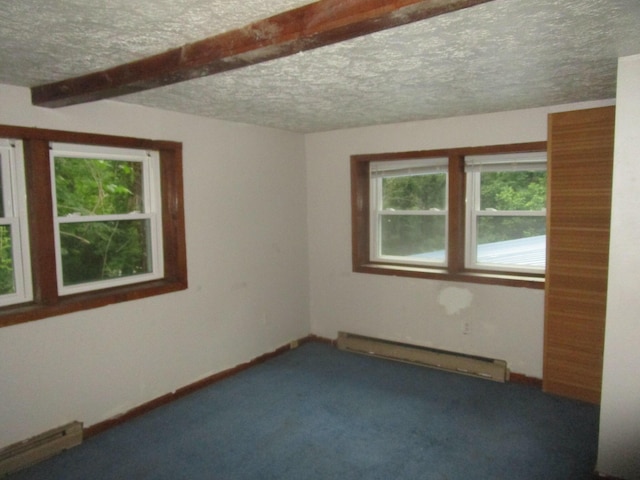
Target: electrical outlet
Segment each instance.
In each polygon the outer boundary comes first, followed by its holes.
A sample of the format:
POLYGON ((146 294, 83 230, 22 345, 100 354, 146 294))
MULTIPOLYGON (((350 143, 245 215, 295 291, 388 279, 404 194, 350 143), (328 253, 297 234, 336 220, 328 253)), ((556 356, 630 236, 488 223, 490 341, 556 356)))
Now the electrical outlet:
POLYGON ((471 322, 469 321, 463 321, 462 324, 462 331, 463 335, 470 335, 471 333, 471 322))

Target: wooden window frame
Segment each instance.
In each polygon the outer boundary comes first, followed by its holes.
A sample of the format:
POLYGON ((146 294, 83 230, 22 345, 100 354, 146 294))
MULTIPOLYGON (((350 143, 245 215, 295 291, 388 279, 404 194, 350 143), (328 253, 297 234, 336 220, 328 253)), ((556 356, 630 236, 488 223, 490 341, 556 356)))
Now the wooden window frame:
POLYGON ((515 273, 482 269, 469 269, 465 267, 466 189, 466 177, 464 169, 464 157, 471 155, 480 155, 547 151, 547 142, 531 142, 527 143, 446 149, 354 155, 351 156, 352 263, 353 272, 384 275, 497 285, 524 287, 538 289, 544 289, 544 274, 530 273, 515 273), (396 263, 371 261, 370 230, 370 162, 416 159, 434 157, 449 157, 448 174, 449 188, 448 197, 449 222, 447 228, 447 267, 418 266, 396 263))
POLYGON ((29 302, 0 308, 0 327, 11 325, 137 299, 183 290, 188 287, 187 272, 182 161, 182 146, 180 142, 164 141, 86 133, 0 125, 0 137, 23 140, 26 183, 33 292, 33 300, 29 302), (50 142, 155 150, 159 151, 162 199, 162 224, 164 275, 161 279, 63 296, 58 294, 55 253, 49 148, 50 142))

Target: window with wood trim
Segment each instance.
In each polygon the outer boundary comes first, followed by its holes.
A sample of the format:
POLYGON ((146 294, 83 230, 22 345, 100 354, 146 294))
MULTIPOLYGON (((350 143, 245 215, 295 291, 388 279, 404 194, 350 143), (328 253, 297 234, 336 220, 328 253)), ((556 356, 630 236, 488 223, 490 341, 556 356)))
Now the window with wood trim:
POLYGON ((353 255, 353 269, 357 272, 543 288, 546 241, 546 142, 537 143, 351 156, 353 255))
POLYGON ((371 162, 370 167, 370 204, 371 210, 370 233, 371 257, 373 261, 442 266, 446 265, 447 211, 447 157, 402 161, 391 161, 371 162))
POLYGON ((0 302, 0 327, 32 320, 175 291, 187 288, 182 172, 182 145, 177 142, 162 141, 6 126, 0 125, 0 137, 10 138, 14 154, 0 143, 2 165, 2 216, 0 220, 0 234, 11 239, 10 249, 3 248, 3 265, 7 264, 5 250, 12 252, 11 261, 0 275, 13 280, 13 289, 18 291, 22 281, 25 294, 19 300, 0 302), (21 196, 27 204, 22 206, 8 194, 8 186, 22 185, 21 196), (21 237, 12 237, 13 232, 21 232, 21 237), (19 220, 25 225, 21 230, 19 220))
POLYGON ((163 272, 162 245, 161 196, 158 152, 153 150, 126 149, 67 144, 51 144, 50 149, 55 238, 58 291, 63 295, 162 278, 163 272))
POLYGON ((546 152, 510 153, 465 156, 466 188, 466 246, 465 267, 473 269, 488 269, 507 272, 544 273, 546 260, 546 201, 547 197, 546 152))
POLYGON ((32 289, 31 284, 27 216, 25 197, 24 163, 22 153, 22 142, 14 139, 0 139, 0 306, 27 302, 32 299, 32 289))

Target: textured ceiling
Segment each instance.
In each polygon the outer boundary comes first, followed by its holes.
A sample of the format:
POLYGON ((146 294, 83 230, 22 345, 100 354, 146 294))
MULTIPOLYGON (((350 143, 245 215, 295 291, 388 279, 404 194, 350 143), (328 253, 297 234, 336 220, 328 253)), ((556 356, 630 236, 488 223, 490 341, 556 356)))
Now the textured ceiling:
MULTIPOLYGON (((614 97, 617 57, 640 53, 640 0, 496 0, 482 5, 338 44, 245 68, 119 98, 122 101, 218 118, 303 132, 311 132, 375 124, 509 110, 614 97)), ((29 86, 55 81, 118 65, 235 28, 309 2, 290 0, 137 0, 59 0, 51 3, 40 0, 0 0, 0 83, 29 86)))

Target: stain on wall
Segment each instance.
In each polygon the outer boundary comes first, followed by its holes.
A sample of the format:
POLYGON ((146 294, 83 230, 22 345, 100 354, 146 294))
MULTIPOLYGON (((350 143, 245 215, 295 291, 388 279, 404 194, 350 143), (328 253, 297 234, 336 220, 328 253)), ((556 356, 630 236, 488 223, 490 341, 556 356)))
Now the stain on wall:
POLYGON ((467 289, 455 287, 446 287, 438 294, 438 303, 445 308, 447 315, 454 315, 471 306, 473 298, 472 292, 467 289))

